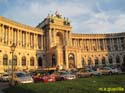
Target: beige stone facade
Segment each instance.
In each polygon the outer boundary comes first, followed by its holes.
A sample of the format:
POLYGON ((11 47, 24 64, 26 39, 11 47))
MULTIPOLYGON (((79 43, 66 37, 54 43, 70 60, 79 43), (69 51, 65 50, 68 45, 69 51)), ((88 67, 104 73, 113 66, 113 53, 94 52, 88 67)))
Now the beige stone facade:
POLYGON ((15 70, 24 70, 22 69, 29 70, 45 68, 49 68, 50 69, 58 67, 66 69, 79 68, 87 66, 93 67, 96 66, 104 66, 111 65, 118 66, 123 65, 121 64, 125 62, 125 33, 100 34, 76 34, 71 32, 72 28, 70 24, 70 21, 66 18, 62 18, 61 14, 57 14, 49 16, 36 26, 38 27, 32 27, 12 21, 3 17, 0 17, 0 69, 1 71, 5 71, 9 69, 11 69, 11 64, 12 56, 10 46, 14 43, 16 44, 16 48, 14 54, 14 66, 15 70))

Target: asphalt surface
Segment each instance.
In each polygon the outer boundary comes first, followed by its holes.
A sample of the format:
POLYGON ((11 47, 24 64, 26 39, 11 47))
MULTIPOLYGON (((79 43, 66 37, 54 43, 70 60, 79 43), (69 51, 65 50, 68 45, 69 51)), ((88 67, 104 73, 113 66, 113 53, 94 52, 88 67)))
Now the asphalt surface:
POLYGON ((1 90, 6 88, 9 87, 8 82, 0 82, 0 93, 5 93, 1 90))

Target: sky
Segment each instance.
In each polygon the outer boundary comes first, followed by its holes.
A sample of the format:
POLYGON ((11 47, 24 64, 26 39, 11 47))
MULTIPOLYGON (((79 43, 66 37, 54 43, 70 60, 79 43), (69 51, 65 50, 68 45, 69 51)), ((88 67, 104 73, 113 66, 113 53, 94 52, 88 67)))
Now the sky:
POLYGON ((38 24, 45 18, 49 15, 47 14, 55 14, 56 11, 58 11, 62 16, 63 17, 69 18, 70 22, 71 22, 72 30, 73 33, 93 34, 100 33, 98 34, 111 33, 125 32, 125 0, 0 0, 0 16, 3 16, 12 20, 28 25, 35 27, 38 24))

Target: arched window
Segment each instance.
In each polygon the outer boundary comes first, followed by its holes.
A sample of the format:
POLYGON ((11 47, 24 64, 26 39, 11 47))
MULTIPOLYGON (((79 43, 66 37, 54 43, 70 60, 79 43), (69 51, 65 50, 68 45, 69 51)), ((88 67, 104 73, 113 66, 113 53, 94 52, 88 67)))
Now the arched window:
POLYGON ((22 58, 22 66, 26 66, 26 57, 24 55, 22 58))
POLYGON ((116 56, 116 64, 119 64, 120 62, 120 57, 118 56, 116 56))
POLYGON ((52 55, 52 67, 56 67, 57 63, 56 60, 56 56, 54 55, 52 55))
POLYGON ((123 64, 125 64, 125 54, 123 57, 123 64))
POLYGON ((92 65, 92 61, 90 57, 88 59, 88 66, 91 66, 92 65))
POLYGON ((105 57, 102 57, 102 65, 106 65, 106 62, 105 57))
POLYGON ((3 56, 3 65, 8 65, 8 56, 9 55, 5 54, 3 56))
POLYGON ((69 68, 75 68, 75 58, 73 53, 70 53, 68 57, 69 64, 69 68))
POLYGON ((42 58, 40 56, 38 59, 38 66, 42 66, 43 65, 42 62, 42 58))
POLYGON ((17 56, 15 54, 13 57, 13 65, 15 65, 16 67, 17 63, 17 56))
POLYGON ((113 64, 113 60, 111 56, 109 58, 109 64, 113 64))
POLYGON ((84 67, 85 63, 85 61, 83 57, 82 59, 82 67, 84 67))
POLYGON ((98 66, 99 62, 97 56, 95 59, 95 66, 98 66))
POLYGON ((30 60, 30 66, 34 66, 34 57, 31 57, 30 60))

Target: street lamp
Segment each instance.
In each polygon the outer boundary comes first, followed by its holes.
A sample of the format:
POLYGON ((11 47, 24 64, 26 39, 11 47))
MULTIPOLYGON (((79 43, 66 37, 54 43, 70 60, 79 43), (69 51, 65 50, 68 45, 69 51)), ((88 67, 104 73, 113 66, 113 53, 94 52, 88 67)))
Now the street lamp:
POLYGON ((14 74, 13 76, 14 72, 14 69, 13 58, 14 53, 16 46, 14 42, 10 47, 11 48, 12 58, 11 64, 12 68, 12 76, 11 85, 14 85, 14 80, 13 82, 14 74))

